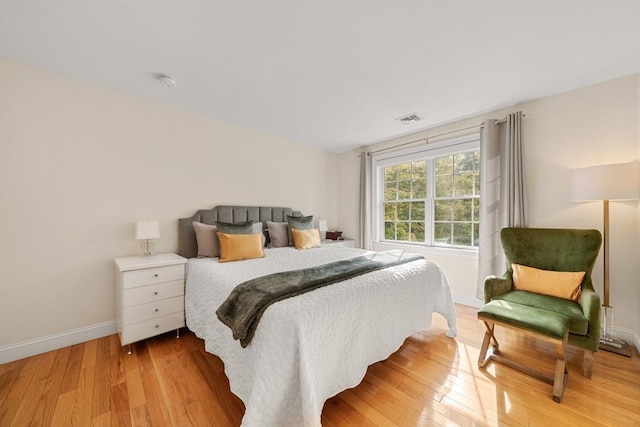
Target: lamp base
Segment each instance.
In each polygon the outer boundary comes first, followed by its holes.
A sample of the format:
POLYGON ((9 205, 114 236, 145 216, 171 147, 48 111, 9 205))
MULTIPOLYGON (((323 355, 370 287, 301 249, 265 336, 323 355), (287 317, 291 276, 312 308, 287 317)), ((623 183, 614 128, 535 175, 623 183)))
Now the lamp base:
POLYGON ((603 336, 600 338, 599 349, 602 350, 622 355, 627 357, 631 357, 631 347, 624 341, 612 336, 603 336))
POLYGON ((153 255, 153 248, 154 250, 153 242, 150 242, 149 239, 145 239, 145 240, 141 242, 141 255, 144 256, 149 256, 153 255))

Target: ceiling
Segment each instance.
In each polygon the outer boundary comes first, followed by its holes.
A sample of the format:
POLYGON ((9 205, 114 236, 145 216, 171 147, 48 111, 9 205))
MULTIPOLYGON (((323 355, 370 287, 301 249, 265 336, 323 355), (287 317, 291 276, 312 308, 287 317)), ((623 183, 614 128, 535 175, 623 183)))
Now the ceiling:
POLYGON ((640 1, 291 1, 0 1, 0 57, 212 117, 258 131, 337 152, 445 123, 456 119, 615 78, 640 71, 640 1), (164 72, 176 78, 179 84, 173 90, 160 85, 155 74, 164 72), (424 120, 404 125, 396 118, 417 112, 424 120))

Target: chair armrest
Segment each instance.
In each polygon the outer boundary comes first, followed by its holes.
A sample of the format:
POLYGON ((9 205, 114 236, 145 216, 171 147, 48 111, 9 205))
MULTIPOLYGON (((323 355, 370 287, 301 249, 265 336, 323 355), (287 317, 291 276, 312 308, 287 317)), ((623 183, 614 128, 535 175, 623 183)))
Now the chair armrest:
POLYGON ((507 272, 502 276, 498 277, 493 275, 487 277, 484 282, 484 300, 485 304, 491 301, 491 299, 495 296, 501 295, 508 292, 512 289, 513 285, 513 280, 511 275, 507 272))
POLYGON ((592 327, 599 331, 600 323, 600 299, 598 294, 596 293, 590 280, 589 280, 583 284, 579 302, 585 316, 589 321, 589 330, 592 331, 592 327))

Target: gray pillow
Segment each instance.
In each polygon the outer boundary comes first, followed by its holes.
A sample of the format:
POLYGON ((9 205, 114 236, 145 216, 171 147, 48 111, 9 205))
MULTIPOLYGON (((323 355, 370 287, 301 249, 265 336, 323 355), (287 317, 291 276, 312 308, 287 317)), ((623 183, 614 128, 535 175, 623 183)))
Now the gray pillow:
POLYGON ((301 230, 312 229, 314 228, 313 219, 313 215, 308 216, 296 217, 291 216, 287 215, 288 231, 288 236, 289 246, 294 246, 293 237, 291 230, 293 228, 301 230))
MULTIPOLYGON (((227 234, 253 234, 257 231, 254 231, 254 224, 252 220, 247 222, 235 223, 215 222, 219 232, 227 234)), ((262 232, 261 223, 257 223, 260 225, 260 230, 262 232)))
POLYGON ((289 246, 288 229, 288 223, 284 222, 276 222, 268 221, 266 222, 270 240, 270 247, 275 248, 281 247, 285 247, 289 246))
POLYGON ((197 247, 198 247, 197 254, 198 258, 213 257, 219 257, 219 241, 216 232, 218 227, 194 221, 192 224, 196 235, 197 247))
POLYGON ((264 246, 266 239, 264 235, 263 225, 262 222, 257 222, 250 221, 246 222, 238 223, 233 223, 215 222, 218 229, 217 231, 226 234, 251 234, 262 233, 262 241, 264 246))
POLYGON ((250 234, 255 234, 259 232, 263 233, 262 234, 263 240, 263 246, 264 246, 266 242, 266 238, 263 226, 263 223, 259 221, 260 222, 253 223, 252 225, 252 229, 250 234))

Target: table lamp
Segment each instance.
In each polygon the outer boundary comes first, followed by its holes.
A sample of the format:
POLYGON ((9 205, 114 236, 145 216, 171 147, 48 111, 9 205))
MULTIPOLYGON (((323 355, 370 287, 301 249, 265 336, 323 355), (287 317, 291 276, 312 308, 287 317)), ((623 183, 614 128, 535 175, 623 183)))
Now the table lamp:
POLYGON ((160 238, 159 226, 158 221, 137 221, 135 229, 135 238, 138 240, 144 240, 141 244, 143 254, 146 256, 152 255, 153 250, 152 243, 148 240, 160 238))
POLYGON ((326 237, 326 232, 328 229, 327 221, 325 220, 318 220, 318 227, 321 239, 323 239, 323 241, 326 237))

